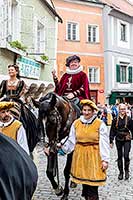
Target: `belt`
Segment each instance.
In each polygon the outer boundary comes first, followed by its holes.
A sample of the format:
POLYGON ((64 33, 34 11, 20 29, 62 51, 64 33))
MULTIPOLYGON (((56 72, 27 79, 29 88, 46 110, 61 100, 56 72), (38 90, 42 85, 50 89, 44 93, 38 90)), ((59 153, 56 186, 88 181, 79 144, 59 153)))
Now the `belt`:
POLYGON ((100 144, 98 143, 94 142, 96 143, 90 142, 78 142, 75 144, 79 144, 85 146, 98 145, 100 144))

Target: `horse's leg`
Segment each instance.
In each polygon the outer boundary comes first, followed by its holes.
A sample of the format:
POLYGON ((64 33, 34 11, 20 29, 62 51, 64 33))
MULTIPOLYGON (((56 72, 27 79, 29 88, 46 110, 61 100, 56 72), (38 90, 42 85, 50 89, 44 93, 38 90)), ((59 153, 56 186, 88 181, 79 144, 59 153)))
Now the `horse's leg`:
POLYGON ((55 164, 56 160, 56 155, 52 153, 49 153, 51 154, 47 157, 48 159, 46 160, 48 160, 46 173, 48 178, 49 178, 50 181, 54 190, 55 190, 56 195, 62 195, 63 192, 62 187, 60 187, 57 183, 54 178, 56 174, 56 170, 55 168, 56 162, 55 164))
POLYGON ((69 190, 69 186, 70 172, 71 168, 72 158, 73 152, 69 154, 68 153, 67 158, 66 165, 64 171, 65 180, 64 193, 61 199, 62 200, 67 200, 68 198, 69 190))

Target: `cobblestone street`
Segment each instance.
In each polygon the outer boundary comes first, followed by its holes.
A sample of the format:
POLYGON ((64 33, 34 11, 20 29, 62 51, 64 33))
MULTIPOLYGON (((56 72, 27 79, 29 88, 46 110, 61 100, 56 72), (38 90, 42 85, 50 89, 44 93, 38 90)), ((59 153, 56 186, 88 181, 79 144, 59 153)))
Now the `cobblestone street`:
MULTIPOLYGON (((108 177, 106 186, 102 187, 99 188, 100 200, 132 200, 133 198, 133 148, 131 151, 130 156, 131 160, 130 169, 130 179, 125 181, 126 180, 118 181, 118 175, 117 164, 116 159, 117 159, 115 146, 111 152, 111 159, 108 171, 108 177)), ((36 147, 35 154, 35 162, 37 166, 39 175, 38 185, 33 199, 36 200, 60 200, 60 197, 57 197, 52 189, 49 181, 45 174, 47 162, 46 164, 46 157, 43 152, 41 147, 43 146, 39 145, 36 147)), ((78 186, 78 187, 74 189, 70 189, 70 191, 69 200, 82 200, 81 193, 81 186, 78 186)), ((63 168, 65 164, 66 156, 60 156, 58 157, 60 172, 60 183, 62 186, 64 185, 63 168)))

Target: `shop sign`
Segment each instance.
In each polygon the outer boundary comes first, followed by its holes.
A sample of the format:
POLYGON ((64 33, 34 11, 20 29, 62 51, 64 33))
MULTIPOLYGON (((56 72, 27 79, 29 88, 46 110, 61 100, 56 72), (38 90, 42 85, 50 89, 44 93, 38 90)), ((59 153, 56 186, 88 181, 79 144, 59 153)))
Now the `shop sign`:
POLYGON ((32 59, 25 57, 22 56, 22 57, 17 58, 16 63, 19 67, 20 72, 20 76, 24 77, 29 78, 39 79, 41 70, 41 64, 32 59))
POLYGON ((128 94, 126 93, 122 92, 118 94, 121 96, 126 96, 128 94))

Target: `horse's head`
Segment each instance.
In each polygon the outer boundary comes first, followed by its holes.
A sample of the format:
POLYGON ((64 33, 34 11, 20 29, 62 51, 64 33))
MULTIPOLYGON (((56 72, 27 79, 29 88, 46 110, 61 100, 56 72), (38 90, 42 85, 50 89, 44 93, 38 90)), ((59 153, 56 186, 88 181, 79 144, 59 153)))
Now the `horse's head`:
POLYGON ((52 92, 50 93, 49 93, 45 96, 40 98, 40 100, 38 102, 34 100, 33 101, 34 106, 38 108, 39 110, 39 117, 38 115, 39 120, 43 126, 44 130, 45 129, 44 131, 46 131, 46 134, 51 142, 52 141, 57 137, 57 132, 59 120, 59 115, 58 111, 55 106, 57 101, 56 94, 52 92))
POLYGON ((46 134, 49 140, 49 143, 55 143, 55 141, 59 141, 63 138, 69 134, 69 130, 72 123, 76 117, 76 115, 75 111, 71 105, 71 103, 63 99, 63 98, 52 92, 43 97, 37 102, 33 100, 34 105, 39 108, 39 120, 43 126, 44 130, 43 133, 46 132, 46 134))

